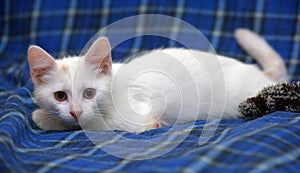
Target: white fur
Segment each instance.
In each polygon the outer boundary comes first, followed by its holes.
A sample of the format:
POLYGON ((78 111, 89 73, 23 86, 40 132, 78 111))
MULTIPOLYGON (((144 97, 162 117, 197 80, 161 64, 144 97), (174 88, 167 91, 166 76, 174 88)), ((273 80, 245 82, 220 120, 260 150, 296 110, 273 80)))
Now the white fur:
MULTIPOLYGON (((37 102, 41 109, 34 112, 32 117, 39 127, 45 130, 62 130, 79 128, 79 123, 83 129, 99 129, 103 130, 114 129, 136 132, 141 132, 153 128, 166 125, 179 124, 200 119, 231 118, 239 118, 243 116, 237 111, 238 104, 246 98, 255 95, 262 88, 275 82, 255 65, 248 65, 233 59, 200 51, 174 48, 154 50, 136 58, 125 64, 114 63, 109 74, 101 74, 84 61, 86 57, 73 57, 56 60, 57 70, 51 72, 46 84, 38 84, 35 80, 35 90, 34 94, 37 102), (83 107, 83 113, 77 122, 70 114, 70 106, 75 103, 83 107), (69 99, 63 103, 56 101, 52 93, 57 91, 66 91, 69 99), (96 96, 92 99, 83 99, 82 92, 87 88, 96 88, 96 96), (61 67, 68 66, 67 74, 61 67)), ((276 56, 273 60, 281 62, 276 56)))
POLYGON ((261 37, 247 29, 244 29, 240 28, 235 31, 235 36, 238 42, 253 58, 257 60, 259 64, 261 64, 264 71, 267 74, 273 78, 277 81, 281 82, 285 82, 289 80, 289 78, 287 74, 287 71, 282 58, 281 57, 265 40, 265 39, 261 37))

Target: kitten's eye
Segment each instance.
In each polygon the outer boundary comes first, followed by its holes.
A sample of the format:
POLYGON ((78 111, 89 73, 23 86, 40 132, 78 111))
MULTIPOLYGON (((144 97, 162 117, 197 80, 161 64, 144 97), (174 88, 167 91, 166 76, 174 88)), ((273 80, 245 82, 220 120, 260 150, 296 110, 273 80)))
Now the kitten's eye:
POLYGON ((87 99, 92 99, 95 95, 96 94, 96 90, 92 88, 89 88, 85 89, 83 93, 83 97, 87 99))
POLYGON ((54 93, 55 99, 60 102, 67 100, 67 94, 65 92, 61 91, 58 91, 54 93))

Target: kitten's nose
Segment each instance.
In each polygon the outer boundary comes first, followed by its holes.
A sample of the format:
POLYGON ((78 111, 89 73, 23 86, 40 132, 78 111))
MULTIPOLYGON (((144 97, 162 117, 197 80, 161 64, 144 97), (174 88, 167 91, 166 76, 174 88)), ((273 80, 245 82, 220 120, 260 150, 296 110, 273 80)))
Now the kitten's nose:
POLYGON ((78 119, 81 115, 83 111, 81 110, 79 111, 70 111, 71 116, 75 118, 76 120, 77 122, 78 120, 78 119))
POLYGON ((77 104, 72 104, 70 110, 70 115, 76 119, 74 120, 78 121, 79 118, 83 112, 83 111, 81 107, 81 105, 77 104))

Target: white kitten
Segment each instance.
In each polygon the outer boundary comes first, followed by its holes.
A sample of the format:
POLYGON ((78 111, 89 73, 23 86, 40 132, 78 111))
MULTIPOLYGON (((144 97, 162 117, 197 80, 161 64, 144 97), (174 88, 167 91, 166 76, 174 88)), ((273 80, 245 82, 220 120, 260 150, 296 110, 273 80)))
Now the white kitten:
POLYGON ((30 46, 28 53, 28 58, 31 76, 35 87, 34 95, 38 105, 41 109, 34 111, 32 115, 33 120, 42 130, 64 130, 81 128, 102 130, 115 129, 133 132, 140 132, 162 126, 188 122, 198 119, 229 118, 239 118, 243 116, 237 110, 238 104, 246 98, 255 95, 260 89, 277 81, 287 81, 286 69, 279 55, 262 39, 248 30, 240 29, 235 34, 240 44, 256 58, 266 70, 266 74, 254 65, 248 65, 233 59, 200 51, 175 48, 154 50, 134 59, 128 63, 124 64, 112 63, 110 45, 107 39, 102 37, 97 39, 83 57, 72 57, 56 60, 39 46, 30 46), (252 46, 250 40, 256 43, 252 46))

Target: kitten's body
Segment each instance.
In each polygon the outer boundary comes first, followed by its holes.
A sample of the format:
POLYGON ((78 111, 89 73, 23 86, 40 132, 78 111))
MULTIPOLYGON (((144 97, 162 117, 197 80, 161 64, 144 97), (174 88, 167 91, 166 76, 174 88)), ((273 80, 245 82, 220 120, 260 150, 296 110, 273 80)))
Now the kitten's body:
MULTIPOLYGON (((79 124, 86 129, 115 129, 133 132, 140 132, 165 125, 171 125, 177 123, 183 123, 197 119, 218 118, 238 118, 242 117, 237 108, 240 102, 246 98, 254 95, 263 87, 274 83, 279 74, 285 76, 285 71, 268 75, 255 66, 245 64, 233 59, 200 51, 174 48, 155 50, 134 59, 126 64, 112 64, 109 44, 106 39, 99 38, 91 47, 85 57, 74 57, 61 60, 55 60, 40 48, 32 46, 29 50, 29 62, 31 69, 31 75, 36 88, 34 94, 40 109, 33 113, 33 119, 39 127, 45 130, 62 130, 79 128, 79 124), (54 93, 58 91, 62 91, 67 95, 67 99, 55 100, 54 93), (95 95, 91 98, 85 96, 87 88, 95 89, 95 95)), ((282 61, 275 58, 276 62, 282 67, 282 61)), ((269 63, 264 62, 263 66, 269 63)), ((239 39, 242 43, 244 39, 239 39)))

